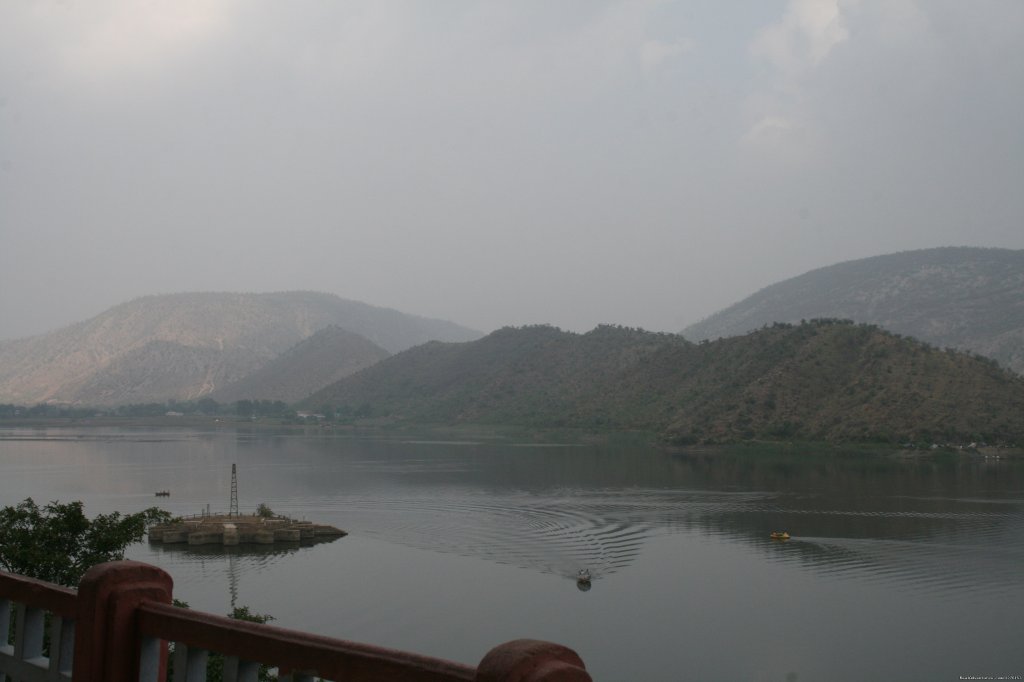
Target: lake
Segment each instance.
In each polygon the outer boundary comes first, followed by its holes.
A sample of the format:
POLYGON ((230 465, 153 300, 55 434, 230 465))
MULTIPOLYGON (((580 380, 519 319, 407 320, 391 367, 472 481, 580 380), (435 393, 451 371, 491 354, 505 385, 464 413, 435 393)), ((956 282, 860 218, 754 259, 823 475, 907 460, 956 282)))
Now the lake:
POLYGON ((346 528, 350 535, 329 544, 257 551, 133 545, 128 556, 162 566, 174 577, 176 596, 203 610, 226 614, 233 603, 276 616, 276 624, 475 664, 491 646, 529 636, 563 643, 579 652, 596 680, 957 680, 970 675, 1024 675, 1024 461, 951 454, 923 457, 755 452, 679 452, 615 443, 458 442, 259 431, 84 428, 36 429, 0 429, 0 505, 11 505, 31 495, 37 502, 83 500, 87 514, 135 511, 156 505, 180 515, 228 509, 232 463, 237 463, 239 500, 243 513, 265 502, 276 512, 346 528), (580 591, 573 578, 580 567, 592 571, 592 590, 580 591), (775 529, 789 530, 793 539, 781 543, 767 537, 775 529))

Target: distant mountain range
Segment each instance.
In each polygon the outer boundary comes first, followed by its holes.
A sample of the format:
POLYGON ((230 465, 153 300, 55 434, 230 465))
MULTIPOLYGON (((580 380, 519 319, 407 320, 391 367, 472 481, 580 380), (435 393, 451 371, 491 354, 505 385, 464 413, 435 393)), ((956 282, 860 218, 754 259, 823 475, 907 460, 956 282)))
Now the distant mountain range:
POLYGON ((682 331, 684 336, 695 341, 740 335, 774 322, 790 322, 818 318, 844 318, 877 325, 894 332, 908 335, 940 347, 962 348, 989 357, 1024 375, 1024 250, 989 249, 961 247, 910 251, 851 261, 819 269, 770 286, 682 331))
POLYGON ((297 401, 353 373, 377 363, 391 354, 362 336, 332 325, 317 332, 247 376, 214 391, 209 397, 220 402, 232 402, 248 399, 280 400, 289 403, 297 401))
POLYGON ((656 430, 678 443, 719 442, 749 439, 786 439, 840 441, 957 441, 1024 442, 1024 379, 986 359, 935 349, 874 327, 838 321, 818 321, 797 325, 776 325, 742 336, 694 345, 679 336, 606 326, 581 335, 547 327, 505 328, 471 343, 430 343, 402 352, 328 387, 303 402, 310 407, 330 406, 345 411, 418 422, 515 424, 538 427, 591 427, 656 430))
MULTIPOLYGON (((352 368, 383 352, 394 353, 431 340, 463 341, 478 338, 479 333, 446 321, 419 317, 323 293, 288 292, 263 294, 193 293, 143 297, 114 307, 93 318, 53 332, 25 339, 0 342, 0 401, 27 404, 48 401, 100 405, 201 398, 235 384, 320 330, 334 326, 365 339, 341 344, 337 334, 332 336, 336 351, 346 347, 362 359, 340 357, 320 369, 325 377, 341 367, 352 368)), ((295 383, 287 389, 306 394, 323 384, 302 389, 295 383)), ((240 392, 251 390, 254 384, 241 384, 240 392)), ((316 355, 316 345, 301 351, 316 355)))

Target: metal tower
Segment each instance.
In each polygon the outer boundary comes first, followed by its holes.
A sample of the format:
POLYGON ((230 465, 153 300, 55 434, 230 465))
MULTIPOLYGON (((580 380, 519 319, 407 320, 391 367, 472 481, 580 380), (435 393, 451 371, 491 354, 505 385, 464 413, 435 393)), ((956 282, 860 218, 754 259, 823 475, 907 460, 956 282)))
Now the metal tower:
POLYGON ((229 512, 229 517, 239 516, 238 503, 237 476, 235 463, 232 464, 231 483, 231 492, 229 512))

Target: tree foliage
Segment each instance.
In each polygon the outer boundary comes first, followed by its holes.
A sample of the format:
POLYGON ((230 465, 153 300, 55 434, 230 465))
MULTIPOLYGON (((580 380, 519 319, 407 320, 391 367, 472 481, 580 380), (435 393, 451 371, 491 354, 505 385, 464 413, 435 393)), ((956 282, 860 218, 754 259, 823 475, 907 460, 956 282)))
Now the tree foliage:
POLYGON ((122 559, 127 546, 141 540, 148 525, 170 519, 170 514, 155 507, 133 514, 122 515, 118 512, 98 515, 91 520, 85 516, 82 501, 63 503, 55 501, 41 507, 28 498, 17 505, 0 508, 0 567, 7 571, 67 586, 76 586, 87 569, 95 564, 122 559))
POLYGON ((947 354, 875 327, 838 319, 822 319, 797 324, 777 323, 746 335, 694 345, 675 335, 663 335, 605 325, 581 335, 546 327, 505 328, 474 342, 457 344, 425 344, 341 380, 306 400, 306 406, 330 403, 341 415, 373 416, 377 423, 490 424, 545 428, 632 429, 656 432, 674 444, 723 443, 745 440, 789 440, 841 442, 930 443, 1013 445, 1024 441, 1024 379, 994 365, 959 353, 947 354))

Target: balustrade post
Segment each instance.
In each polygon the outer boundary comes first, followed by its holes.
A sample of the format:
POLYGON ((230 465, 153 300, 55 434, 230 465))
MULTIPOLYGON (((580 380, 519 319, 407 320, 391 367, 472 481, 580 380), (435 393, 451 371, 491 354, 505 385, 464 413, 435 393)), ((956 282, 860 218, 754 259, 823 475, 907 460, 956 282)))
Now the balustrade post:
MULTIPOLYGON (((127 682, 138 679, 143 638, 138 629, 136 608, 143 600, 171 604, 173 584, 170 574, 154 566, 136 561, 117 561, 96 565, 88 570, 79 583, 73 671, 73 678, 78 680, 112 682, 127 682)), ((163 679, 163 672, 166 668, 167 649, 165 641, 159 645, 158 679, 163 679)))
POLYGON ((549 642, 526 639, 519 639, 500 645, 490 650, 481 661, 477 669, 476 682, 592 682, 592 678, 586 670, 583 661, 572 649, 549 642))

